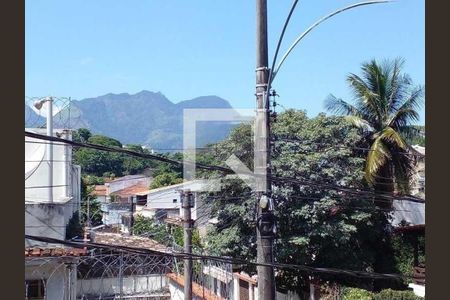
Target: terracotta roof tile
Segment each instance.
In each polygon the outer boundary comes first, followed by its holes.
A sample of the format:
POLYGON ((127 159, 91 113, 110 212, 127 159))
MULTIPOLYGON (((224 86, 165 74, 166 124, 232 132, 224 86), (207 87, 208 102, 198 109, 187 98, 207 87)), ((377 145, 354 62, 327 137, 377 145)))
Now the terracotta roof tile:
POLYGON ((125 235, 117 233, 101 232, 92 232, 91 237, 93 242, 101 244, 112 245, 124 246, 129 247, 144 248, 150 250, 165 252, 171 252, 169 248, 163 245, 152 239, 137 236, 133 236, 125 235))
POLYGON ((106 196, 107 192, 107 187, 104 185, 95 185, 94 189, 91 193, 91 195, 102 196, 106 196))
POLYGON ((143 183, 139 183, 139 184, 134 185, 111 193, 112 195, 116 195, 122 197, 127 197, 137 195, 145 195, 149 193, 149 186, 143 183))
POLYGON ((53 257, 76 256, 82 256, 87 255, 87 251, 86 249, 74 248, 60 248, 54 247, 56 248, 42 247, 33 247, 31 248, 26 248, 25 251, 25 257, 53 257))

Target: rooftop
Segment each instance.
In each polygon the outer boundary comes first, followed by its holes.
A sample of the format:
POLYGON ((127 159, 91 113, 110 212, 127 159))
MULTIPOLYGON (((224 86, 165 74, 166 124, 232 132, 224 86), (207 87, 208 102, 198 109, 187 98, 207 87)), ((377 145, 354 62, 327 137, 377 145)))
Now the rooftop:
POLYGON ((120 197, 140 196, 148 195, 149 191, 149 186, 144 183, 138 183, 138 184, 130 186, 120 190, 114 191, 116 192, 111 193, 111 195, 116 195, 120 197))
POLYGON ((87 255, 87 251, 86 249, 74 248, 68 248, 56 247, 52 248, 46 247, 33 247, 31 248, 26 248, 25 251, 25 257, 63 257, 70 256, 75 257, 87 255))
POLYGON ((106 196, 107 192, 107 187, 104 185, 95 185, 94 189, 91 193, 91 195, 100 196, 106 196))
POLYGON ((130 247, 140 248, 144 248, 150 250, 164 252, 168 253, 171 252, 169 248, 163 245, 152 239, 137 236, 118 234, 120 233, 96 232, 92 232, 91 238, 93 242, 101 244, 121 246, 130 247))

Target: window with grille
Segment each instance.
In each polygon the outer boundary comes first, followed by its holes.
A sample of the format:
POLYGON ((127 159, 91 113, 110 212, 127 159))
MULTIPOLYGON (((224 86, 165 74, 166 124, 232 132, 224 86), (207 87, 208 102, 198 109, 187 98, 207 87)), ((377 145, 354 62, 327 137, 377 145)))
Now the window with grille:
POLYGON ((25 299, 28 300, 45 300, 45 281, 43 280, 27 280, 25 283, 25 299))

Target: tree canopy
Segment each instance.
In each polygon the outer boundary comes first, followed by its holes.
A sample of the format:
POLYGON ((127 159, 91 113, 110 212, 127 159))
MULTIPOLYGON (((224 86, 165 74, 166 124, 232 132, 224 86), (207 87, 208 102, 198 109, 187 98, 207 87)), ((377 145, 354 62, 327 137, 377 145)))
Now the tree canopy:
MULTIPOLYGON (((356 126, 364 131, 370 141, 370 150, 367 154, 365 166, 365 178, 368 183, 374 186, 377 191, 386 192, 393 192, 395 187, 399 192, 409 192, 410 186, 410 180, 414 170, 413 162, 410 156, 403 154, 410 148, 405 140, 417 137, 420 133, 412 124, 420 119, 418 110, 423 104, 424 89, 420 86, 414 86, 410 77, 402 72, 404 62, 402 59, 386 60, 380 63, 374 60, 362 64, 361 75, 351 74, 346 78, 355 99, 353 105, 332 95, 326 100, 326 108, 332 112, 345 115, 356 126)), ((388 207, 379 202, 379 206, 388 207)))
MULTIPOLYGON (((363 183, 365 155, 357 147, 366 147, 364 136, 352 124, 342 117, 327 117, 323 113, 314 118, 309 119, 303 111, 289 110, 279 115, 273 126, 273 134, 276 141, 272 157, 273 175, 280 178, 297 178, 299 182, 294 182, 278 180, 273 182, 273 197, 276 204, 277 236, 274 251, 276 261, 282 263, 371 271, 393 272, 396 264, 391 261, 388 232, 389 224, 384 213, 376 208, 371 199, 346 195, 337 189, 323 187, 323 185, 357 188, 367 188, 363 183), (379 253, 384 250, 384 257, 380 257, 379 253), (302 185, 301 181, 314 183, 302 185)), ((218 218, 218 226, 211 227, 206 242, 207 249, 214 254, 252 259, 256 256, 255 223, 255 200, 248 189, 239 179, 224 179, 225 188, 221 191, 221 198, 212 202, 213 212, 218 218)), ((214 146, 211 151, 219 164, 233 153, 251 168, 253 159, 251 125, 245 124, 236 128, 227 139, 214 146)), ((293 270, 284 270, 277 273, 277 286, 292 290, 301 290, 309 279, 308 274, 293 270)), ((364 284, 351 278, 345 278, 326 275, 317 275, 323 279, 330 279, 355 284, 364 284)))

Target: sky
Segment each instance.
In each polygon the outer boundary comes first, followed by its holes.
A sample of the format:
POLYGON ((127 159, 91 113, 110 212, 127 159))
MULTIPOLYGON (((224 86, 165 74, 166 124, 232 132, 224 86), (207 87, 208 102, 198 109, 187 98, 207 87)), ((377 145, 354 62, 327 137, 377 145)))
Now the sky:
MULTIPOLYGON (((111 93, 135 93, 146 90, 163 93, 171 101, 176 102, 206 95, 216 95, 227 100, 236 108, 255 108, 255 0, 249 0, 173 0, 95 1, 25 0, 25 93, 27 97, 45 96, 68 97, 79 100, 111 93)), ((391 3, 366 6, 347 11, 328 20, 308 34, 288 57, 272 85, 280 96, 277 101, 287 108, 305 109, 311 117, 324 110, 324 101, 330 93, 347 101, 353 99, 345 79, 349 73, 359 74, 361 63, 374 59, 380 60, 401 57, 405 59, 404 72, 408 73, 415 84, 425 85, 425 0, 398 0, 391 3)), ((359 1, 335 0, 304 0, 299 2, 287 30, 280 53, 284 53, 297 36, 318 19, 334 10, 359 1)), ((268 0, 269 61, 271 62, 278 38, 292 1, 288 0, 268 0)), ((423 108, 419 124, 425 123, 423 108)))

